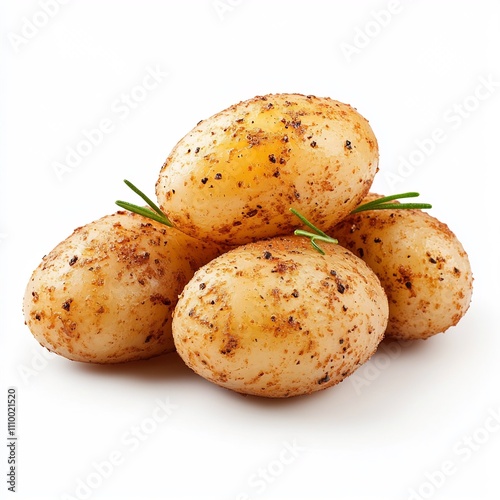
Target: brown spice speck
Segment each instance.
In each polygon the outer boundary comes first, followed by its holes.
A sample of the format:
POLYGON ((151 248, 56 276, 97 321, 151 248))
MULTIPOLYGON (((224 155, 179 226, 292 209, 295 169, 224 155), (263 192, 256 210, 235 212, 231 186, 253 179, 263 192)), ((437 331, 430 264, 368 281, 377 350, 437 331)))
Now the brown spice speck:
POLYGON ((70 306, 73 301, 73 299, 69 299, 62 304, 62 308, 67 311, 71 310, 70 309, 70 306))
POLYGON ((239 346, 238 339, 232 335, 228 335, 228 337, 223 347, 220 351, 220 353, 226 355, 231 354, 233 350, 237 348, 239 346))

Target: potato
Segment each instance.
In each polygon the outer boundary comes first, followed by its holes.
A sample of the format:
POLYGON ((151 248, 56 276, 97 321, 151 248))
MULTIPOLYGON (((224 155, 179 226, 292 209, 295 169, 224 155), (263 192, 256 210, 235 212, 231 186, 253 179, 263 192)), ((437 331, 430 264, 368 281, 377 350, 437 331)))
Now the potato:
POLYGON ((33 273, 26 289, 24 300, 25 321, 35 338, 46 348, 71 360, 99 363, 114 363, 148 358, 173 350, 174 346, 171 331, 171 316, 180 292, 199 267, 222 252, 215 245, 202 243, 176 230, 132 213, 119 211, 79 228, 51 251, 33 273))
MULTIPOLYGON (((341 244, 363 259, 377 274, 388 296, 390 313, 386 336, 404 340, 424 339, 444 331, 457 324, 469 307, 472 293, 472 274, 468 257, 461 243, 446 225, 422 210, 386 210, 361 212, 350 216, 326 232, 339 240, 341 244)), ((381 196, 371 195, 364 202, 381 196)))
POLYGON ((388 316, 387 299, 378 279, 365 263, 341 246, 324 244, 325 256, 315 251, 307 239, 292 236, 263 240, 238 247, 220 256, 198 270, 182 292, 173 315, 173 335, 177 351, 189 367, 203 377, 221 386, 241 393, 270 397, 286 397, 310 393, 337 384, 372 356, 383 336, 388 316))
POLYGON ((378 167, 378 146, 373 132, 367 121, 353 107, 330 99, 296 94, 277 94, 253 98, 235 105, 201 122, 177 143, 161 170, 156 186, 157 202, 177 228, 196 238, 234 245, 238 245, 273 236, 290 234, 301 224, 288 210, 292 206, 320 227, 331 226, 348 214, 368 192, 378 167))

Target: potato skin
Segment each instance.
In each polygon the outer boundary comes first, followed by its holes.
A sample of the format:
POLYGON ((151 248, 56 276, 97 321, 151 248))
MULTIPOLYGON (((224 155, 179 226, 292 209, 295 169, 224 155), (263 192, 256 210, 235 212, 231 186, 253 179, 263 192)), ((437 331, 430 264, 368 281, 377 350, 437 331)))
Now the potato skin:
POLYGON ((349 375, 372 355, 382 339, 388 316, 387 298, 374 273, 352 253, 337 245, 324 245, 325 257, 313 250, 308 240, 292 236, 275 238, 241 246, 215 259, 198 270, 184 289, 174 312, 173 335, 177 351, 189 367, 203 377, 221 386, 241 393, 277 398, 308 394, 334 385, 349 375))
POLYGON ((99 363, 115 363, 149 358, 175 349, 171 333, 171 316, 181 290, 200 266, 222 252, 215 245, 200 242, 174 229, 132 213, 119 211, 77 229, 67 238, 46 255, 29 280, 24 297, 24 312, 26 324, 41 345, 71 360, 99 363))
POLYGON ((288 210, 292 206, 320 227, 332 226, 350 212, 368 192, 378 167, 378 144, 368 121, 350 106, 331 99, 297 94, 276 94, 256 97, 234 105, 201 122, 178 142, 162 167, 156 186, 157 202, 179 230, 199 239, 212 240, 231 245, 238 245, 273 236, 290 234, 301 224, 288 210))
MULTIPOLYGON (((390 313, 386 336, 403 340, 425 339, 456 325, 468 309, 471 300, 473 279, 468 257, 461 243, 447 225, 422 210, 382 210, 361 212, 350 216, 328 231, 341 244, 363 259, 377 274, 388 296, 390 313)), ((371 193, 364 202, 381 197, 371 193)))

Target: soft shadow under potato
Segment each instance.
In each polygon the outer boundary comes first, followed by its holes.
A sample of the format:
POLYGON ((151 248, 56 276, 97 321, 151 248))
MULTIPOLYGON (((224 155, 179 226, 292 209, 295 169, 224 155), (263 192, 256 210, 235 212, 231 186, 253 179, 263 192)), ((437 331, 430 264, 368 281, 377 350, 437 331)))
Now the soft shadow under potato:
POLYGON ((113 364, 98 364, 74 362, 72 367, 83 372, 85 372, 85 376, 130 378, 131 379, 149 381, 171 381, 190 376, 192 373, 178 356, 176 352, 170 352, 168 354, 157 356, 148 360, 143 360, 113 364))

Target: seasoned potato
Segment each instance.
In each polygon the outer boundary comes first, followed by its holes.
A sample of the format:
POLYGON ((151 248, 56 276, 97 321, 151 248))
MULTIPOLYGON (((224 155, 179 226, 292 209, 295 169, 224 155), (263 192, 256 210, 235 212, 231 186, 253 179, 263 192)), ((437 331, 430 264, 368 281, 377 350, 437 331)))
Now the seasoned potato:
MULTIPOLYGON (((390 313, 386 336, 404 340, 423 339, 444 331, 457 324, 469 307, 472 293, 472 274, 468 257, 461 243, 445 224, 421 210, 387 210, 361 212, 350 216, 327 232, 344 246, 363 259, 377 274, 388 296, 390 313)), ((364 202, 381 196, 371 195, 364 202)))
POLYGON ((388 317, 387 299, 378 279, 363 261, 339 245, 324 245, 325 255, 321 255, 312 248, 309 241, 303 238, 291 236, 264 240, 239 247, 215 259, 200 269, 186 286, 174 311, 173 334, 177 350, 188 366, 200 375, 221 386, 242 393, 270 397, 286 397, 309 393, 329 387, 343 380, 371 356, 383 337, 388 317))
POLYGON ((290 234, 301 224, 288 210, 292 206, 321 227, 332 226, 356 207, 369 190, 378 167, 378 146, 373 132, 367 121, 351 106, 326 98, 293 94, 279 94, 253 98, 235 105, 201 122, 177 144, 163 166, 155 188, 159 204, 177 228, 195 238, 237 245, 268 237, 290 234))
POLYGON ((171 316, 180 292, 199 267, 222 252, 212 244, 202 243, 172 228, 128 212, 118 212, 79 228, 50 252, 33 273, 26 290, 24 300, 25 321, 36 339, 50 350, 72 360, 100 363, 114 363, 148 358, 174 349, 171 331, 171 316))

